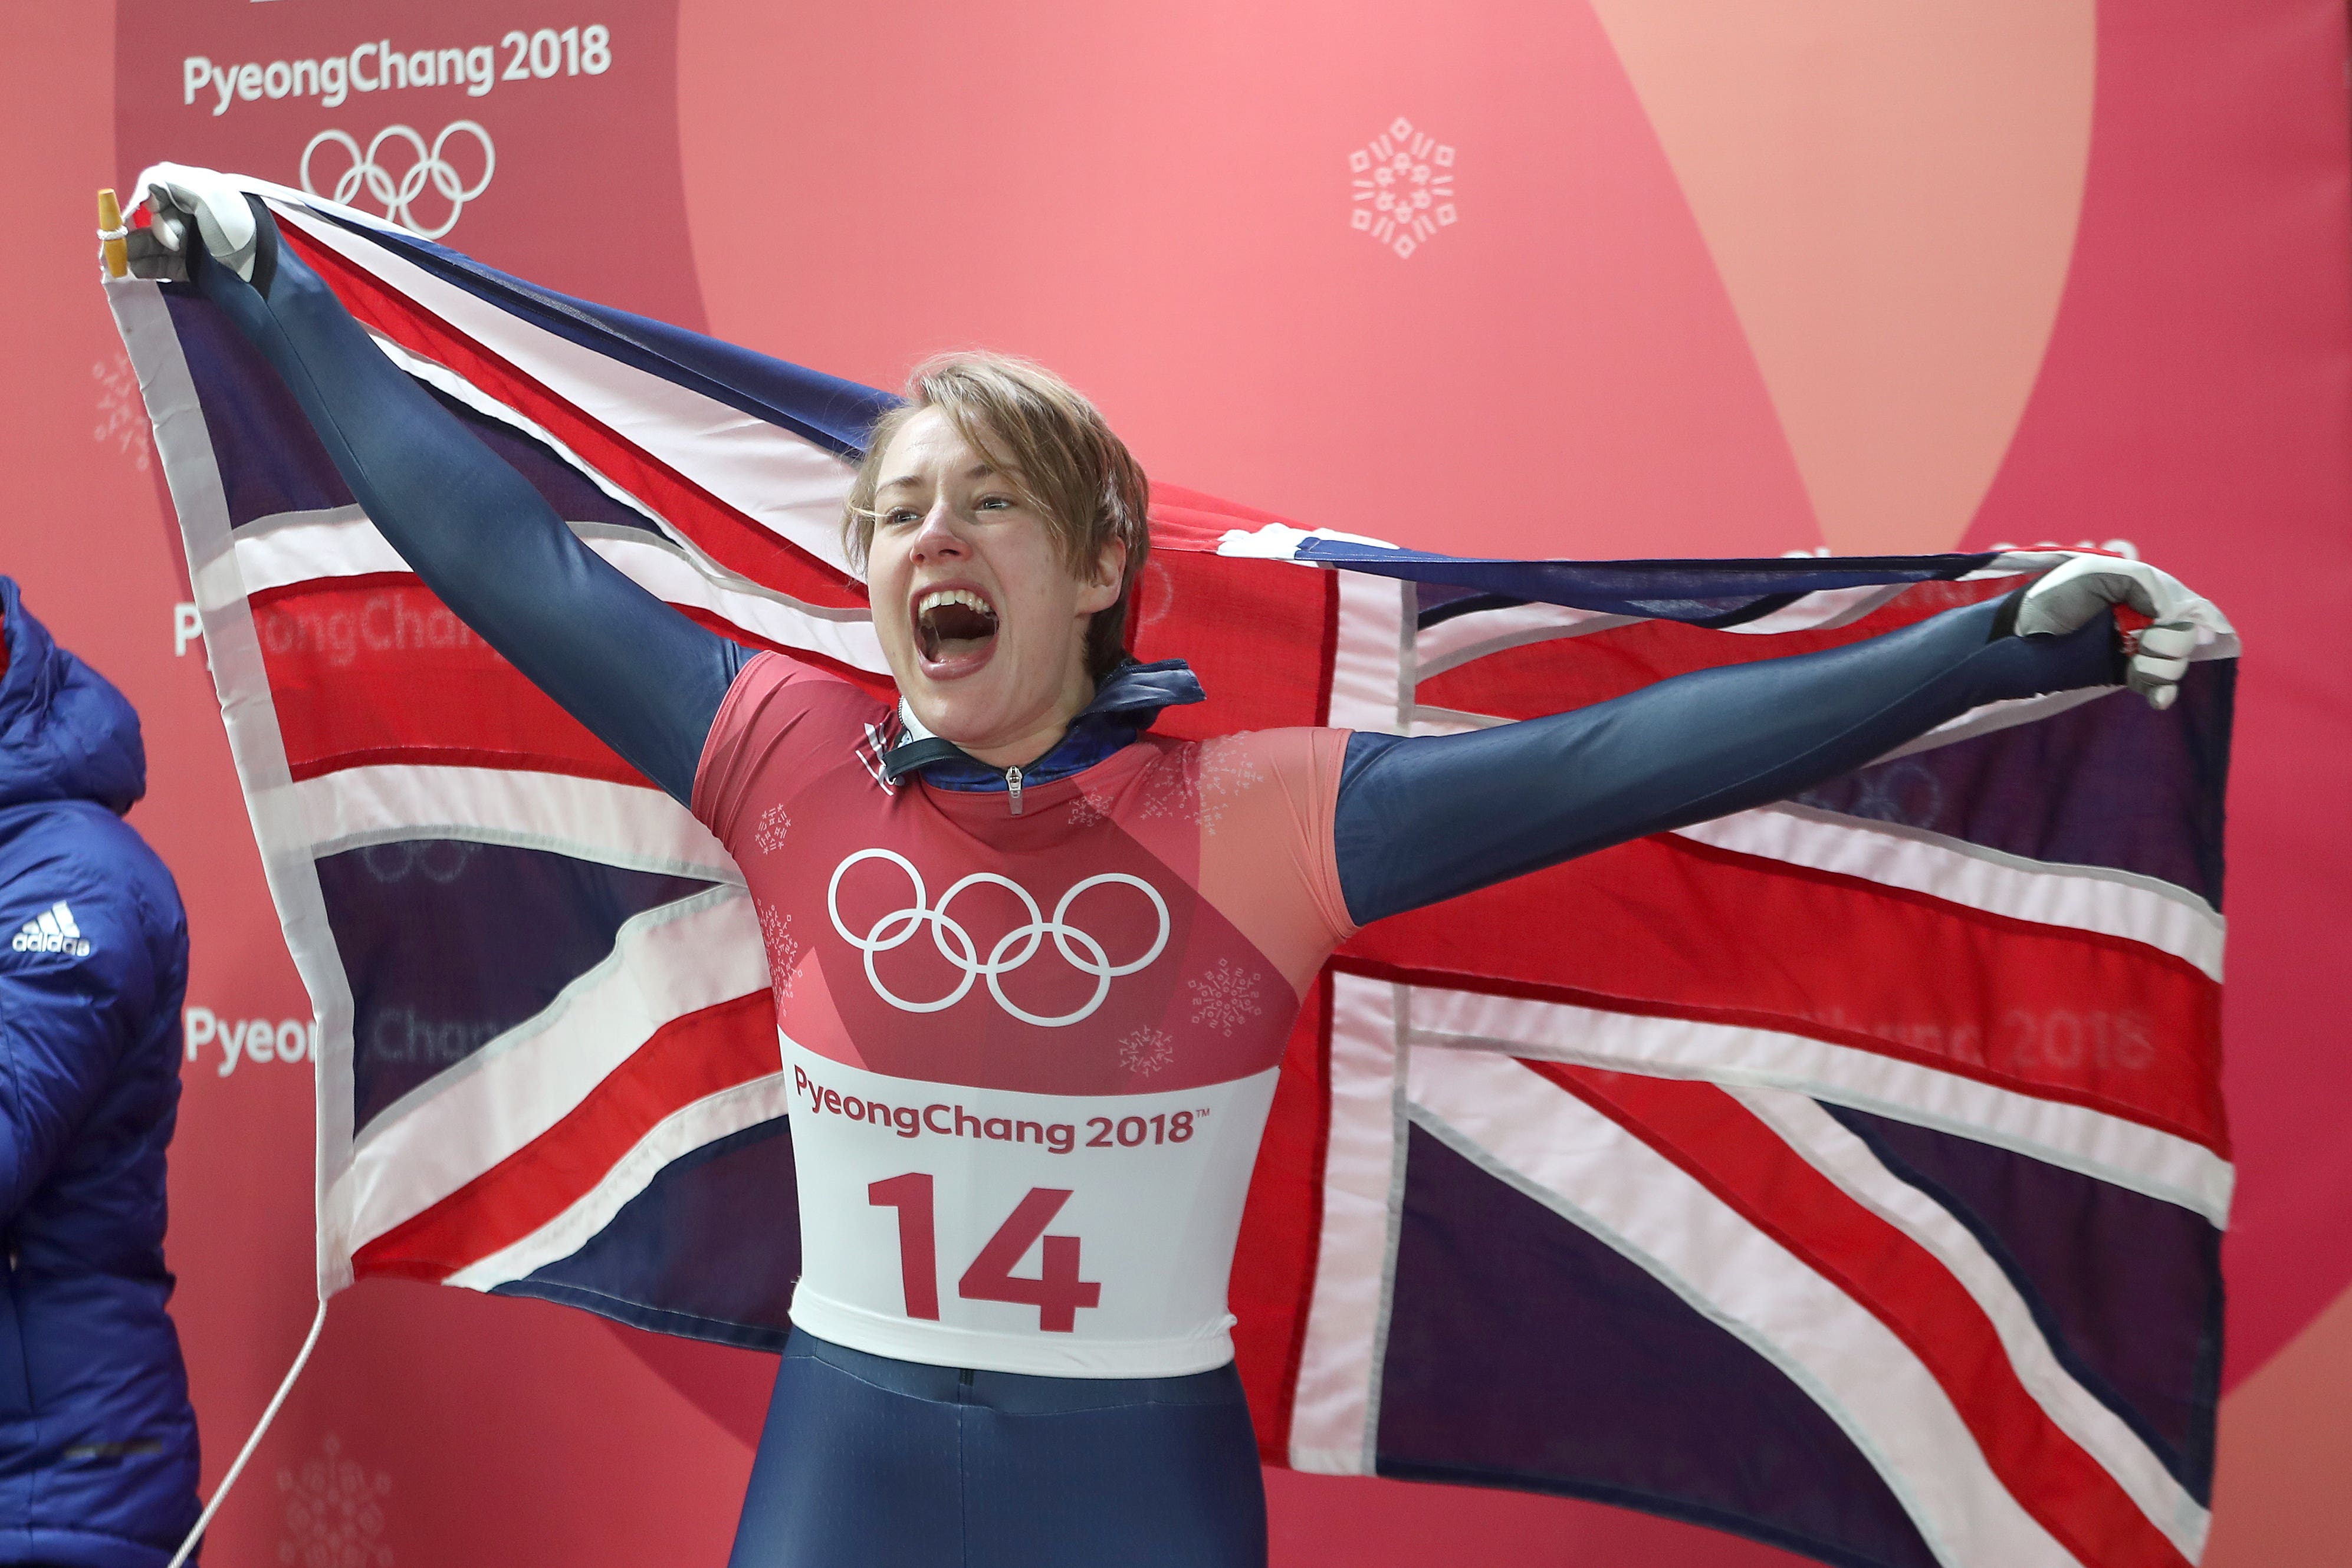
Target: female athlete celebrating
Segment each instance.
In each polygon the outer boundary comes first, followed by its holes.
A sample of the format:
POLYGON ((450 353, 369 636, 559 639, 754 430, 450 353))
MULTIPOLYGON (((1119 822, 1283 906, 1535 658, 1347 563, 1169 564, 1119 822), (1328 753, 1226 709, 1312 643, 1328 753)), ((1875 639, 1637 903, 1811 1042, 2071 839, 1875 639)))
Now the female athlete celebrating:
POLYGON ((1229 1339, 1224 1291, 1255 1152, 1294 1014, 1328 954, 1363 924, 1633 837, 1766 803, 1846 770, 1979 704, 2126 679, 2164 704, 2193 634, 2159 630, 2126 662, 2106 606, 2126 599, 2164 620, 2189 602, 2171 580, 2127 562, 2074 561, 2018 593, 1835 651, 1686 675, 1581 711, 1443 738, 1294 728, 1181 744, 1149 733, 1159 710, 1202 695, 1181 662, 1138 665, 1121 653, 1128 599, 1149 547, 1144 474, 1086 400, 1035 366, 977 355, 932 362, 872 433, 845 523, 900 700, 894 707, 825 673, 704 631, 593 555, 540 497, 386 359, 278 236, 268 212, 219 177, 166 166, 142 176, 157 218, 142 246, 150 268, 179 262, 276 367, 373 521, 446 604, 548 694, 709 827, 739 862, 765 931, 792 1110, 804 1271, 732 1559, 734 1564, 1251 1564, 1265 1558, 1261 1477, 1229 1339))

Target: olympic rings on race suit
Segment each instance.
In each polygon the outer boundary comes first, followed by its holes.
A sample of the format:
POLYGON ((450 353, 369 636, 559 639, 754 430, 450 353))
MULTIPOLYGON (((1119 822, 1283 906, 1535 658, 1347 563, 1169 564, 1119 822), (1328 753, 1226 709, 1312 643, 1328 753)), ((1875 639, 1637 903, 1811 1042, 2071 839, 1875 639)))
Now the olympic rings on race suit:
POLYGON ((1167 904, 1157 889, 1142 878, 1120 873, 1097 873, 1074 883, 1062 895, 1049 922, 1027 890, 1013 879, 984 871, 969 874, 950 886, 935 909, 927 906, 923 877, 911 861, 893 851, 876 847, 852 854, 836 866, 827 888, 827 910, 836 933, 863 954, 866 974, 877 995, 901 1011, 932 1013, 955 1005, 983 975, 992 997, 1006 1012, 1026 1023, 1044 1028, 1067 1027, 1092 1016, 1108 994, 1111 979, 1146 968, 1164 950, 1171 928, 1167 904), (1141 957, 1113 965, 1100 941, 1066 920, 1071 904, 1090 888, 1121 884, 1139 890, 1154 907, 1157 934, 1141 957), (1096 978, 1096 989, 1077 1009, 1051 1018, 1029 1012, 1007 998, 1000 984, 1001 975, 1025 966, 1048 934, 1069 966, 1096 978), (875 970, 876 955, 899 946, 928 923, 940 955, 962 972, 961 981, 947 995, 930 1002, 909 1002, 890 992, 875 970), (869 860, 882 860, 902 870, 913 885, 913 904, 880 916, 863 938, 843 924, 837 901, 841 881, 853 866, 869 860), (1009 890, 1027 912, 1028 922, 1003 934, 982 962, 969 933, 947 915, 950 904, 965 890, 981 884, 1009 890), (1026 944, 1015 956, 1004 957, 1005 950, 1018 941, 1026 944), (1084 955, 1072 950, 1073 940, 1088 949, 1084 955), (893 925, 899 927, 896 936, 882 936, 893 925), (951 951, 947 941, 951 935, 958 947, 951 951))

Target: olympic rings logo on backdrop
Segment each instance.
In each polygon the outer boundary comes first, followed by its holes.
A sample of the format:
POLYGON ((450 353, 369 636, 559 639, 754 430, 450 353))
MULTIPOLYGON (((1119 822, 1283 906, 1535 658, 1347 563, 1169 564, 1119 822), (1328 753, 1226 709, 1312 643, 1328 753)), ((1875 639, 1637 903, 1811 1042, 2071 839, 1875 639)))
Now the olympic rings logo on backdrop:
POLYGON ((828 885, 828 911, 836 933, 864 954, 865 973, 878 997, 902 1011, 933 1013, 955 1005, 983 977, 995 1001, 1015 1019, 1044 1028, 1066 1027, 1091 1016, 1107 998, 1112 979, 1146 968, 1164 950, 1172 930, 1169 909, 1158 890, 1141 878, 1120 873, 1100 873, 1076 883, 1060 897, 1049 920, 1028 891, 1012 879, 989 873, 972 873, 949 886, 936 908, 929 906, 924 878, 910 861, 892 851, 877 848, 854 852, 838 864, 828 885), (1114 964, 1101 941, 1066 920, 1072 904, 1088 889, 1115 884, 1134 887, 1150 901, 1157 917, 1157 934, 1145 953, 1129 963, 1114 964), (1075 1011, 1052 1017, 1030 1013, 1007 998, 1000 977, 1026 965, 1049 936, 1065 962, 1096 981, 1092 997, 1075 1011), (940 955, 961 972, 962 978, 947 996, 931 1001, 909 1001, 889 991, 876 970, 877 956, 902 946, 927 924, 940 955), (905 873, 912 886, 912 903, 879 917, 862 936, 845 925, 838 907, 838 888, 850 868, 868 860, 887 861, 905 873), (947 912, 964 890, 983 884, 1005 888, 1019 900, 1029 919, 997 939, 983 960, 971 934, 947 912))
POLYGON ((479 197, 488 188, 495 170, 495 149, 486 129, 470 120, 449 123, 428 145, 418 131, 397 123, 379 131, 362 150, 355 138, 340 130, 325 130, 312 138, 302 152, 299 175, 305 192, 348 206, 362 193, 384 209, 384 216, 425 238, 436 239, 453 230, 467 204, 479 197), (483 163, 479 177, 469 184, 442 154, 451 137, 460 131, 473 138, 481 149, 483 163), (321 191, 314 181, 311 165, 315 153, 331 143, 343 149, 352 163, 336 178, 331 191, 321 191), (448 215, 438 226, 424 226, 415 218, 411 205, 429 187, 450 204, 448 215), (414 155, 414 160, 397 178, 377 160, 388 141, 404 143, 414 155))

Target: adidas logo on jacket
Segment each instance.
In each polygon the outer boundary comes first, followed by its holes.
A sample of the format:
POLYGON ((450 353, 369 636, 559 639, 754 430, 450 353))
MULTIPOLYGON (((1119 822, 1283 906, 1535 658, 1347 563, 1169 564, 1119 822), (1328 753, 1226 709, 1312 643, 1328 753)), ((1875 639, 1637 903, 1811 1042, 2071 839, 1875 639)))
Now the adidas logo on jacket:
POLYGON ((60 901, 35 920, 26 922, 12 941, 12 949, 18 952, 41 952, 58 953, 77 957, 88 956, 93 951, 90 942, 82 936, 66 902, 60 901))

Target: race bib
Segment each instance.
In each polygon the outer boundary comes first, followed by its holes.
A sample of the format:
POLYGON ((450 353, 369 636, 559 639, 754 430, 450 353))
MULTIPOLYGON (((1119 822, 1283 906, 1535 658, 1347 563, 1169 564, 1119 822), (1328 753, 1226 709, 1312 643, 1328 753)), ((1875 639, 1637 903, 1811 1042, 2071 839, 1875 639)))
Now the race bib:
POLYGON ((783 1038, 798 1182, 803 1269, 791 1312, 809 1333, 872 1354, 931 1364, 1058 1376, 1160 1377, 1211 1370, 1233 1359, 1225 1291, 1249 1181, 1278 1070, 1194 1089, 1158 1093, 1065 1096, 952 1086, 874 1073, 817 1055, 783 1038))

